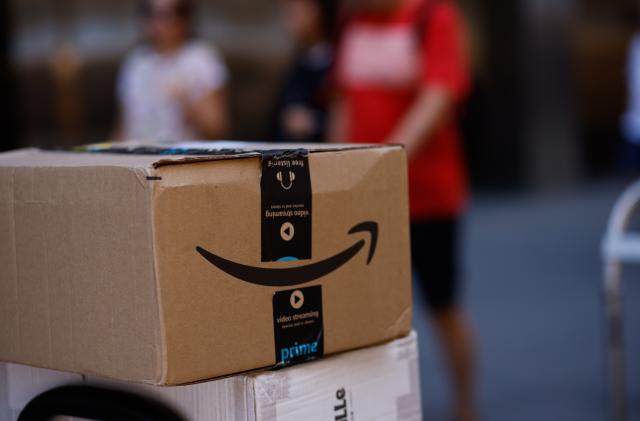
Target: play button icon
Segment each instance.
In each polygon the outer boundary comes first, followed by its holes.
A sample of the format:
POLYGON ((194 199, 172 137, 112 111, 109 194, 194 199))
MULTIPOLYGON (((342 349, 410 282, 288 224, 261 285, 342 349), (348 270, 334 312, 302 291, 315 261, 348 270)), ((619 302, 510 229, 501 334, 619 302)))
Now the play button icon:
POLYGON ((304 294, 299 290, 294 290, 290 297, 290 303, 293 308, 297 310, 301 308, 303 306, 304 302, 304 294))
POLYGON ((293 224, 289 222, 284 222, 286 223, 283 223, 280 229, 280 233, 281 237, 284 241, 289 241, 293 239, 295 231, 294 228, 293 224))

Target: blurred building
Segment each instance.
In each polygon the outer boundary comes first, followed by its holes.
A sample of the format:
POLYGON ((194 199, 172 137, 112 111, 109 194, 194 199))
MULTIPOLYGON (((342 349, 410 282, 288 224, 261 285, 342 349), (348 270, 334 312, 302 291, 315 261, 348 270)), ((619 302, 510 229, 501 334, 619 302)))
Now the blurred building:
POLYGON ((609 171, 614 167, 620 139, 619 121, 626 102, 625 83, 625 63, 629 39, 638 26, 638 3, 630 0, 466 0, 466 8, 473 13, 472 21, 481 27, 478 33, 483 43, 479 56, 479 98, 472 104, 480 122, 474 127, 482 133, 469 147, 476 182, 490 186, 521 186, 546 189, 568 184, 609 171))

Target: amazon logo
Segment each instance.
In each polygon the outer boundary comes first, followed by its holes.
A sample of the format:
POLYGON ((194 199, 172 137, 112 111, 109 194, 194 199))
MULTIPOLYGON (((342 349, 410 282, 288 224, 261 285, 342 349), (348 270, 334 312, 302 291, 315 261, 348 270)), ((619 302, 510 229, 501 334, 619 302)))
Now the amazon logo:
MULTIPOLYGON (((222 271, 236 278, 246 282, 259 285, 279 287, 284 286, 292 286, 309 282, 323 277, 339 268, 348 262, 364 248, 366 243, 366 239, 360 239, 348 248, 330 257, 318 262, 301 266, 286 268, 264 268, 246 265, 226 259, 198 246, 196 250, 204 259, 222 271)), ((378 223, 370 221, 366 221, 356 225, 349 230, 349 234, 368 232, 370 236, 370 240, 367 258, 367 265, 371 262, 375 254, 378 234, 378 223)))

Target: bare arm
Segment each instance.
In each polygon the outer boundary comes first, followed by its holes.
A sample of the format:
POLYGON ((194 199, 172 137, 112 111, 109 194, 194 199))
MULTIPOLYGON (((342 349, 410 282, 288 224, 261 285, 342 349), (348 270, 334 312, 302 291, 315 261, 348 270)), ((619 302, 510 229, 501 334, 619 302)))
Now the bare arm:
POLYGON ((328 137, 327 141, 333 143, 347 142, 346 133, 346 109, 344 99, 338 97, 330 106, 330 111, 327 134, 328 137))
POLYGON ((225 136, 228 129, 228 119, 226 105, 226 97, 224 89, 219 89, 208 93, 196 101, 192 102, 185 100, 182 101, 185 118, 189 124, 193 126, 202 137, 209 139, 217 139, 225 136))
POLYGON ((408 156, 411 157, 428 143, 437 129, 448 116, 453 102, 449 93, 445 88, 437 87, 427 87, 420 92, 417 99, 388 139, 388 143, 395 143, 404 145, 408 156))

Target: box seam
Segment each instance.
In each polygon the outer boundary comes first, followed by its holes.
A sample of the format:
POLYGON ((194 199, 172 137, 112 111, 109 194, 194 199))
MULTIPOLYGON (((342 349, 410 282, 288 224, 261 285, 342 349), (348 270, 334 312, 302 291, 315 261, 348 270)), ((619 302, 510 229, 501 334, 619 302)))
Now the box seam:
MULTIPOLYGON (((161 295, 159 279, 159 274, 156 250, 155 219, 155 211, 154 200, 157 184, 152 181, 151 186, 148 190, 150 215, 149 222, 150 226, 151 246, 153 265, 152 265, 157 316, 158 321, 155 334, 156 338, 155 343, 159 345, 156 354, 156 367, 154 375, 153 383, 160 385, 166 384, 168 375, 167 348, 166 334, 164 316, 162 309, 161 295)), ((148 183, 147 176, 155 176, 155 170, 151 168, 144 168, 144 175, 137 173, 138 179, 141 183, 148 183)))

